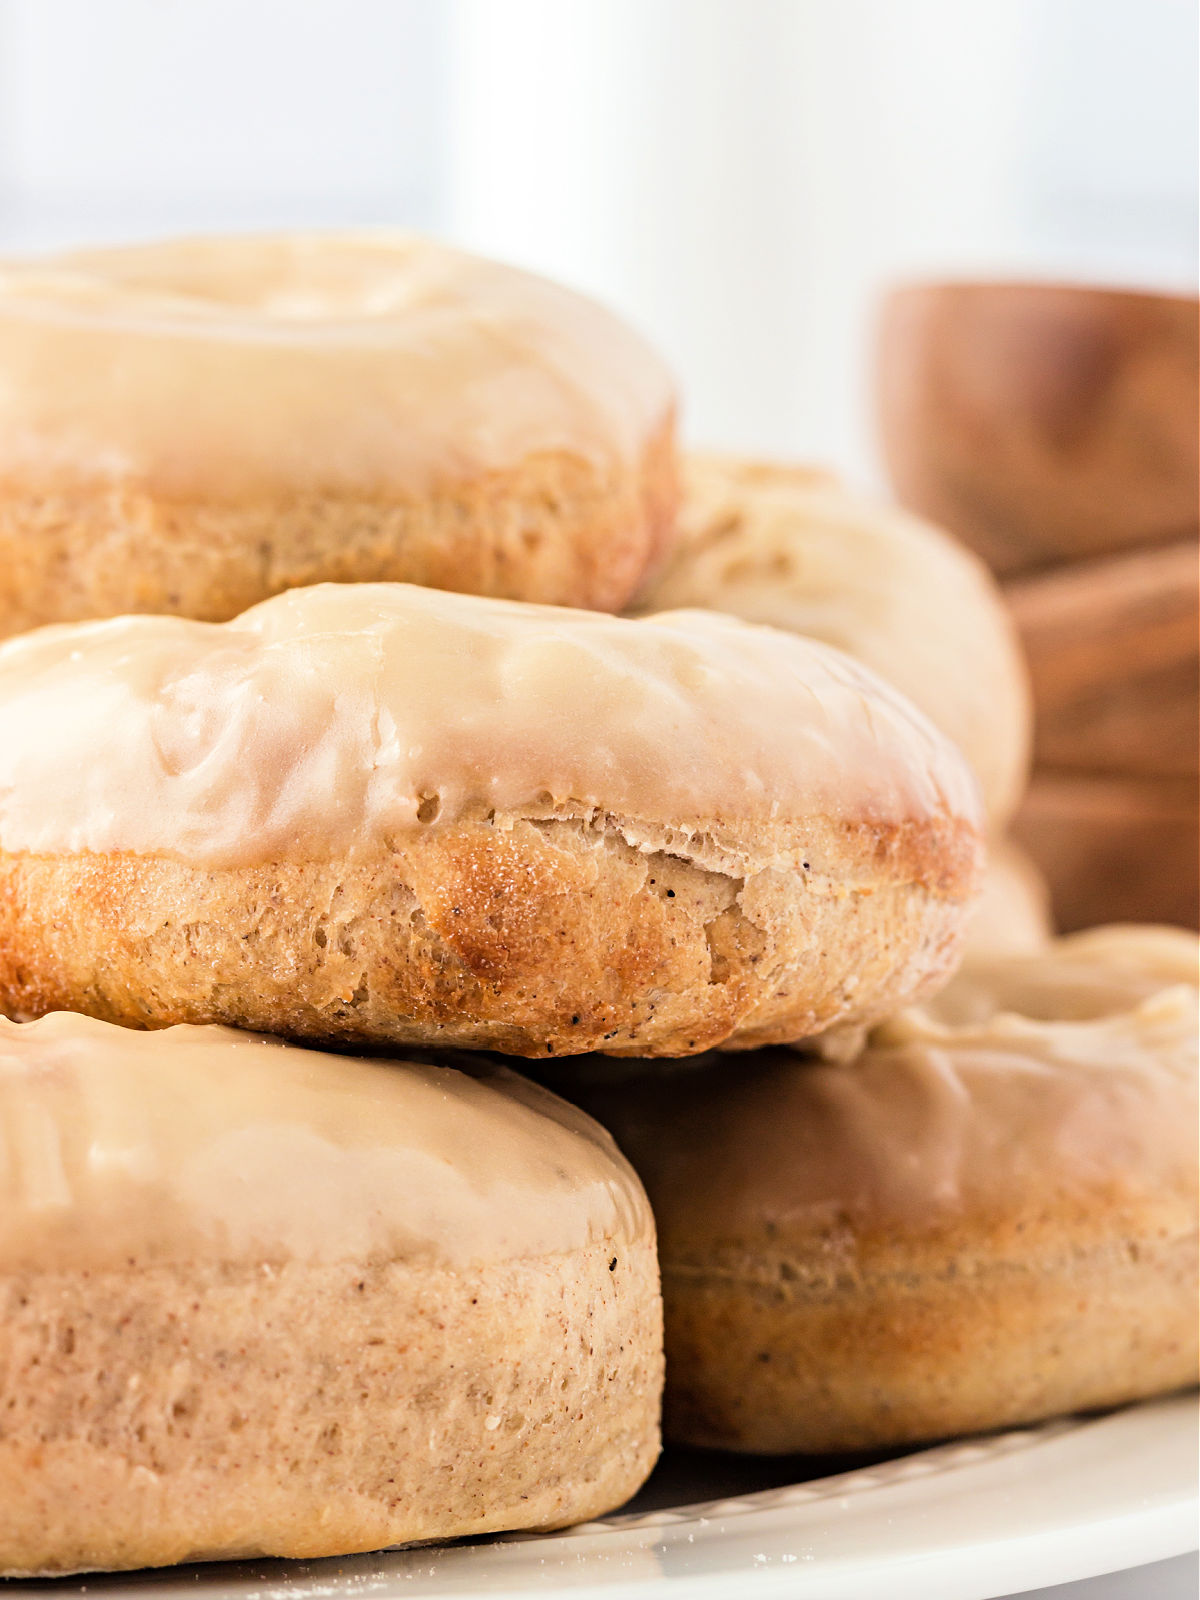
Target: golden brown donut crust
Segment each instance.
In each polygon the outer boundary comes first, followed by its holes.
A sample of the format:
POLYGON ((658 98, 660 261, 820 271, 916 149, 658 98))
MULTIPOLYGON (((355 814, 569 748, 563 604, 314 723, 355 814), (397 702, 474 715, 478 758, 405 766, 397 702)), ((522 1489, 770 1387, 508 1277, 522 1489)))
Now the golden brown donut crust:
POLYGON ((162 613, 223 622, 276 592, 321 582, 403 581, 458 592, 609 611, 624 607, 670 542, 678 497, 673 419, 652 436, 633 470, 561 452, 528 457, 516 469, 440 485, 423 498, 351 496, 342 488, 246 501, 180 499, 148 483, 0 477, 0 638, 45 624, 133 613, 162 613))
POLYGON ((1197 1381, 1196 942, 1183 930, 1110 928, 1049 944, 1038 957, 1001 958, 953 982, 940 997, 883 1025, 856 1059, 833 1065, 781 1050, 758 1052, 735 1074, 720 1057, 677 1065, 585 1062, 545 1075, 609 1128, 645 1184, 658 1226, 666 1325, 665 1437, 680 1444, 766 1453, 880 1450, 1129 1402, 1197 1381))
POLYGON ((125 1271, 8 1274, 0 1278, 0 1502, 4 1507, 0 1560, 5 1577, 267 1555, 316 1557, 512 1528, 554 1528, 609 1511, 636 1491, 657 1458, 662 1363, 654 1241, 602 1241, 581 1252, 495 1264, 472 1273, 394 1262, 136 1265, 125 1271))
POLYGON ((1196 1380, 1197 1239, 1194 1231, 1160 1231, 1114 1207, 1063 1220, 1060 1246, 1029 1256, 1024 1238, 934 1236, 906 1253, 891 1239, 857 1240, 854 1250, 832 1233, 822 1252, 809 1239, 794 1253, 760 1239, 718 1267, 675 1260, 663 1268, 664 1291, 669 1307, 667 1350, 672 1379, 665 1402, 664 1427, 668 1440, 757 1453, 836 1453, 880 1449, 1025 1424, 1065 1413, 1114 1406, 1187 1386, 1196 1380))
POLYGON ((609 816, 587 821, 552 815, 478 816, 405 834, 356 856, 219 869, 127 853, 44 856, 0 852, 0 1007, 18 1019, 66 1008, 138 1028, 212 1021, 323 1042, 486 1047, 525 1057, 576 1054, 685 1055, 720 1045, 737 1048, 795 1039, 840 1024, 864 1024, 933 988, 954 967, 980 871, 979 838, 969 821, 941 816, 886 828, 820 818, 757 833, 738 861, 699 838, 671 837, 609 816))

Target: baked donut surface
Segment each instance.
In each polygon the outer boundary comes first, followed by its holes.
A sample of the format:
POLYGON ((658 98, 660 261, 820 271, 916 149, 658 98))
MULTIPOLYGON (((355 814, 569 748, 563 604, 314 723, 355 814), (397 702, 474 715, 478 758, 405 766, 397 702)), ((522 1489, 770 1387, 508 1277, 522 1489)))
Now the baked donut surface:
POLYGON ((937 527, 899 509, 856 494, 820 469, 733 456, 693 454, 685 458, 679 539, 663 570, 638 594, 637 612, 704 606, 821 640, 861 660, 911 699, 966 754, 979 779, 991 825, 1000 828, 1016 808, 1027 779, 1032 731, 1029 686, 1017 635, 997 586, 980 560, 937 527))
POLYGON ((964 953, 965 962, 988 961, 1000 955, 1032 954, 1044 948, 1054 935, 1049 886, 1036 864, 1019 845, 1005 838, 989 846, 983 891, 971 917, 964 953))
POLYGON ((608 1125, 644 1180, 658 1223, 666 1319, 667 1381, 663 1431, 674 1442, 763 1453, 856 1451, 915 1443, 1131 1401, 1193 1383, 1197 1377, 1196 936, 1178 929, 1108 929, 1081 945, 1062 939, 1038 960, 998 959, 987 978, 888 1022, 855 1062, 833 1065, 777 1049, 750 1058, 736 1079, 716 1065, 691 1062, 622 1079, 632 1064, 614 1065, 578 1099, 608 1125))
POLYGON ((612 1509, 637 1489, 656 1459, 662 1370, 661 1315, 653 1221, 639 1183, 604 1132, 572 1108, 506 1070, 474 1062, 470 1075, 447 1067, 337 1058, 231 1030, 182 1028, 150 1035, 60 1013, 24 1026, 0 1021, 0 1505, 0 1571, 28 1575, 265 1555, 317 1557, 503 1529, 561 1526, 612 1509))
POLYGON ((1001 959, 972 959, 924 1007, 937 1021, 953 1026, 986 1022, 1000 1011, 1010 1011, 1036 1022, 1093 1022, 1152 998, 1168 985, 1196 986, 1198 959, 1196 935, 1185 929, 1154 924, 1109 924, 1062 936, 1039 950, 1011 951, 1001 959))
POLYGON ((613 314, 551 282, 408 235, 382 232, 191 239, 0 263, 0 635, 62 620, 158 611, 223 621, 276 591, 321 581, 399 580, 549 603, 620 609, 669 536, 677 501, 672 384, 654 353, 613 314))
POLYGON ((982 866, 977 792, 962 757, 901 697, 853 661, 818 644, 703 612, 633 621, 387 584, 291 590, 224 626, 141 616, 39 631, 0 646, 0 1006, 18 1018, 66 1008, 135 1026, 219 1022, 312 1039, 488 1047, 514 1054, 679 1054, 793 1038, 877 1018, 937 984, 955 962, 982 866))

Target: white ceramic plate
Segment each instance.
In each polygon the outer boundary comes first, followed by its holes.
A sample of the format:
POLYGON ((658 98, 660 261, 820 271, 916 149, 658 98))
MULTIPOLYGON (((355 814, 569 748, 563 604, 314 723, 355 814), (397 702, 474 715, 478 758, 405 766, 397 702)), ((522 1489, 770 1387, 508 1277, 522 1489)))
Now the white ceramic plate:
POLYGON ((41 1583, 0 1584, 2 1598, 85 1591, 94 1600, 377 1600, 523 1595, 543 1600, 680 1600, 789 1595, 815 1600, 977 1600, 1137 1566, 1196 1548, 1198 1415, 1194 1396, 1185 1396, 1090 1419, 1074 1420, 943 1446, 843 1473, 761 1488, 788 1466, 687 1453, 666 1458, 641 1496, 625 1512, 554 1535, 518 1536, 318 1562, 263 1561, 41 1583))

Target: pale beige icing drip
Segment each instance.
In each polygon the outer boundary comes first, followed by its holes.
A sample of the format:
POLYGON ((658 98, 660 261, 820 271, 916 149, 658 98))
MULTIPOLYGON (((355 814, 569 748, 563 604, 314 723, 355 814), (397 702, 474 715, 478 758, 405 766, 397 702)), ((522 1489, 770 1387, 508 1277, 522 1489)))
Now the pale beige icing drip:
MULTIPOLYGON (((1096 988, 1111 980, 1110 1003, 1086 1020, 1044 1021, 1000 1009, 972 1025, 952 1026, 916 1007, 875 1032, 869 1048, 848 1064, 827 1064, 782 1050, 760 1052, 739 1076, 725 1063, 610 1085, 582 1099, 614 1132, 647 1184, 668 1255, 682 1241, 736 1239, 747 1230, 838 1228, 848 1219, 856 1229, 921 1233, 965 1216, 1060 1216, 1062 1205, 1093 1195, 1167 1206, 1194 1219, 1185 1197, 1196 1194, 1197 1042, 1196 937, 1181 931, 1151 979, 1149 958, 1142 968, 1151 992, 1133 999, 1121 986, 1123 967, 1097 952, 1091 962, 1096 988), (1177 961, 1189 945, 1191 982, 1178 982, 1177 961)), ((1025 994, 1024 959, 997 959, 992 972, 993 994, 1010 1003, 1025 994)), ((1179 930, 1148 930, 1141 954, 1160 933, 1179 930)))
POLYGON ((0 263, 0 470, 60 481, 66 476, 137 480, 163 493, 220 500, 281 490, 402 494, 517 466, 530 453, 561 450, 603 464, 633 463, 673 411, 672 383, 655 354, 613 314, 554 283, 402 233, 365 232, 186 240, 0 263))
POLYGON ((0 645, 0 848, 38 852, 126 850, 215 865, 334 853, 420 827, 433 811, 442 825, 474 806, 501 812, 554 805, 584 816, 594 811, 744 842, 746 825, 799 822, 813 814, 888 825, 945 813, 978 821, 975 784, 958 752, 907 702, 858 664, 818 644, 707 613, 676 613, 645 621, 449 594, 405 585, 325 585, 278 595, 225 625, 149 616, 46 628, 0 645))
POLYGON ((209 1259, 232 1261, 409 1259, 453 1266, 576 1250, 599 1240, 651 1236, 652 1221, 639 1184, 602 1129, 563 1102, 503 1069, 483 1068, 480 1079, 446 1067, 340 1058, 229 1029, 186 1027, 141 1033, 58 1012, 28 1025, 0 1021, 0 1268, 101 1268, 128 1262, 209 1259))

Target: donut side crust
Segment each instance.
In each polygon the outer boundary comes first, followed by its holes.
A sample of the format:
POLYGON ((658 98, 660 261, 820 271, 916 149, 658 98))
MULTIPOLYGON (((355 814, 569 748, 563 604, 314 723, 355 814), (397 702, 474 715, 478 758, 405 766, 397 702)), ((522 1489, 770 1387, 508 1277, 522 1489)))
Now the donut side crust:
POLYGON ((662 1374, 661 1305, 653 1240, 601 1240, 583 1251, 460 1270, 387 1262, 131 1265, 127 1270, 0 1275, 0 1505, 0 1568, 7 1577, 257 1556, 320 1557, 506 1529, 559 1527, 612 1510, 639 1488, 657 1458, 662 1374))
POLYGON ((889 1269, 882 1256, 868 1268, 833 1261, 818 1247, 796 1254, 761 1251, 718 1264, 663 1256, 668 1382, 663 1431, 670 1442, 763 1454, 840 1453, 890 1448, 1034 1423, 1062 1414, 1110 1407, 1184 1388, 1197 1380, 1197 1234, 1186 1218, 1134 1228, 1127 1217, 1107 1236, 1100 1206, 1082 1241, 1060 1227, 1057 1248, 993 1256, 978 1239, 970 1250, 899 1250, 889 1269))
POLYGON ((673 419, 648 440, 636 466, 603 465, 566 452, 532 455, 511 471, 431 488, 422 499, 384 493, 258 491, 240 501, 175 500, 134 479, 111 481, 0 478, 0 637, 48 624, 132 613, 162 613, 220 622, 281 591, 322 582, 401 581, 458 592, 616 612, 625 605, 670 542, 678 497, 673 419))
POLYGON ((64 1008, 135 1028, 213 1022, 332 1044, 484 1048, 527 1057, 584 1053, 686 1055, 721 1045, 743 1049, 882 1018, 949 975, 958 954, 981 868, 979 841, 970 825, 946 817, 890 829, 818 818, 740 850, 660 829, 653 835, 615 819, 489 815, 426 828, 352 857, 211 870, 130 854, 0 855, 0 1008, 20 1021, 64 1008))

